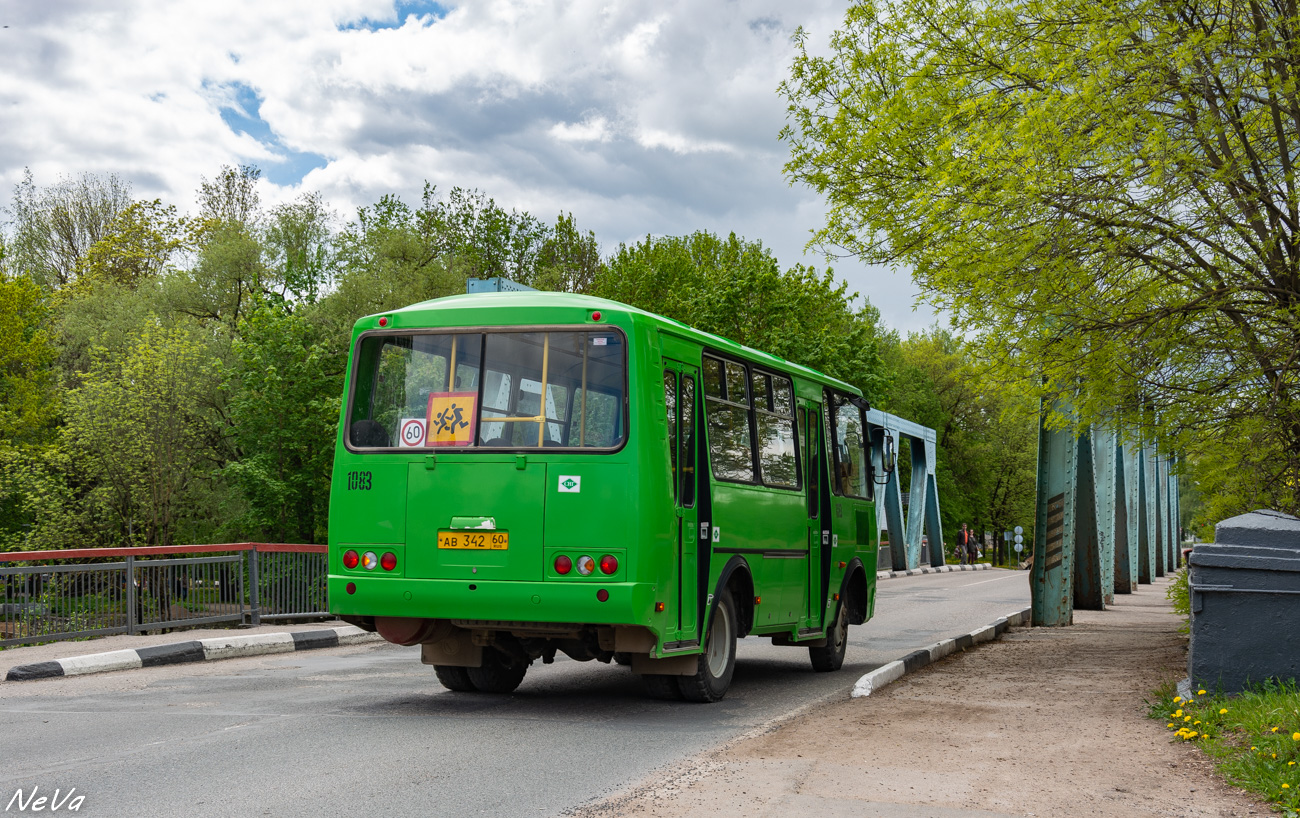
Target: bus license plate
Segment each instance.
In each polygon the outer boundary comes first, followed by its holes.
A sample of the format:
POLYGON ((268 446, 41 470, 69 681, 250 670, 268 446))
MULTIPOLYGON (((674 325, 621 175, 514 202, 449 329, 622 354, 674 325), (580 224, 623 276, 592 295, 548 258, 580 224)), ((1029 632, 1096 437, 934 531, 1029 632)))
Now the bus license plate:
POLYGON ((509 536, 508 532, 500 531, 477 531, 463 530, 461 531, 440 531, 437 535, 437 548, 442 549, 481 550, 508 550, 509 536))

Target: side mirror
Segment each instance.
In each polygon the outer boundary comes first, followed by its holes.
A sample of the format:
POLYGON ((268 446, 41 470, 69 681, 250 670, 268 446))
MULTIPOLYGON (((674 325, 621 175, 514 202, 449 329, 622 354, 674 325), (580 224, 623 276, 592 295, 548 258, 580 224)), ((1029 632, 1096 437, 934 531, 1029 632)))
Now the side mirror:
POLYGON ((887 432, 885 438, 884 466, 886 473, 891 473, 895 471, 897 466, 897 455, 895 449, 894 437, 887 432))

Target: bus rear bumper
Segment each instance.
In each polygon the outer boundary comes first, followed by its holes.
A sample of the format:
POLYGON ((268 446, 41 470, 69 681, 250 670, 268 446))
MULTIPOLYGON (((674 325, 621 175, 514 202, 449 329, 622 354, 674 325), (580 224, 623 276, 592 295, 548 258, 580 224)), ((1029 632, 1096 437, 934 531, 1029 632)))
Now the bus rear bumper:
POLYGON ((647 583, 480 581, 370 577, 351 575, 330 575, 328 585, 331 613, 339 616, 362 617, 416 617, 436 619, 639 625, 661 631, 655 612, 655 586, 647 583), (602 602, 597 596, 603 589, 609 597, 602 602))

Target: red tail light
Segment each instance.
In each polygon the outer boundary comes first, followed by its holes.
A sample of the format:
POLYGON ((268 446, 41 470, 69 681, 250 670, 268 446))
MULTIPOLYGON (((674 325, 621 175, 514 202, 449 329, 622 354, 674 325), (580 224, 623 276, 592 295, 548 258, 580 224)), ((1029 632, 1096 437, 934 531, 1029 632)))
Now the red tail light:
POLYGON ((392 552, 385 552, 381 558, 381 567, 387 571, 391 571, 395 569, 397 564, 397 556, 392 552))
POLYGON ((571 571, 572 567, 572 562, 570 558, 564 555, 560 555, 555 558, 554 565, 554 569, 558 574, 565 575, 571 571))
POLYGON ((601 557, 599 564, 600 570, 607 575, 612 575, 617 571, 618 565, 617 559, 612 555, 605 555, 601 557))
POLYGON ((353 569, 358 566, 360 559, 359 553, 354 550, 347 550, 343 556, 343 563, 345 568, 349 569, 353 569))

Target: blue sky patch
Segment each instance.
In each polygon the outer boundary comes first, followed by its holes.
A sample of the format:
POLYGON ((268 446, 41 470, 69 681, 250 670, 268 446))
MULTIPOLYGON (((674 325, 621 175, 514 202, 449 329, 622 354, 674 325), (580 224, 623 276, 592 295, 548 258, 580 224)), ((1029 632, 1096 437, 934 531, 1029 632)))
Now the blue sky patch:
POLYGON ((410 16, 420 17, 428 14, 438 20, 445 18, 454 6, 427 0, 399 0, 395 4, 395 16, 391 19, 377 20, 365 17, 338 26, 339 30, 356 30, 373 31, 400 28, 410 16))
POLYGON ((232 131, 248 135, 269 148, 281 158, 277 161, 263 161, 259 166, 265 179, 273 184, 284 186, 298 184, 310 170, 323 167, 329 162, 325 157, 315 153, 295 151, 287 149, 260 114, 261 98, 253 88, 243 83, 234 83, 230 87, 234 92, 234 104, 223 106, 220 112, 222 119, 232 131))

